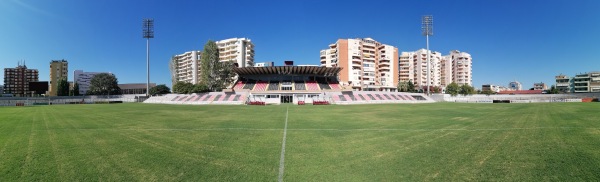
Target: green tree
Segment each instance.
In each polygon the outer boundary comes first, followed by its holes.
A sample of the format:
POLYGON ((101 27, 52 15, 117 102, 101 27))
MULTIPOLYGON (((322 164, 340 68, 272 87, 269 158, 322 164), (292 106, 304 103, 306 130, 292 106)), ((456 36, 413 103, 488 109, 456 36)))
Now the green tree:
POLYGON ((159 95, 171 93, 170 88, 163 84, 162 84, 151 88, 150 91, 150 95, 159 95))
POLYGON ((80 95, 79 90, 79 84, 75 82, 74 84, 73 91, 73 96, 79 96, 80 95))
POLYGON ((412 93, 416 92, 415 86, 412 80, 409 80, 407 84, 407 92, 411 92, 412 93))
POLYGON ((90 81, 90 86, 88 91, 87 92, 88 95, 104 95, 106 94, 117 95, 121 93, 121 89, 118 86, 118 81, 116 77, 112 74, 105 73, 102 73, 94 75, 90 81))
POLYGON ((170 63, 169 61, 169 69, 171 74, 172 86, 173 84, 174 86, 177 81, 177 70, 176 72, 177 68, 178 64, 177 65, 177 60, 176 56, 173 56, 171 59, 170 63))
POLYGON ((58 80, 57 85, 57 96, 69 96, 69 84, 66 78, 62 78, 58 80))
POLYGON ((230 61, 225 61, 223 62, 219 61, 219 51, 217 46, 214 41, 209 40, 205 45, 201 58, 201 82, 208 87, 209 91, 219 91, 231 84, 235 75, 233 69, 234 63, 230 61))
POLYGON ((201 83, 197 83, 199 84, 194 85, 192 92, 195 93, 201 93, 208 92, 210 91, 207 86, 201 83))
POLYGON ((467 85, 469 84, 465 84, 461 86, 460 86, 459 90, 459 94, 463 95, 464 96, 471 95, 476 93, 474 87, 467 85))
POLYGON ((435 86, 434 86, 431 91, 433 93, 441 93, 441 89, 442 91, 441 87, 435 86))
POLYGON ((556 87, 555 85, 552 85, 550 89, 550 90, 547 91, 548 94, 558 94, 559 92, 559 91, 556 87))
POLYGON ((446 89, 446 94, 450 94, 451 96, 455 96, 459 94, 459 91, 460 89, 458 84, 454 82, 453 82, 447 86, 446 89))
POLYGON ((178 82, 173 85, 173 90, 172 88, 173 93, 186 94, 193 93, 194 85, 190 83, 186 82, 178 82))
POLYGON ((408 83, 406 82, 399 81, 397 86, 397 90, 400 92, 406 92, 408 87, 408 83))

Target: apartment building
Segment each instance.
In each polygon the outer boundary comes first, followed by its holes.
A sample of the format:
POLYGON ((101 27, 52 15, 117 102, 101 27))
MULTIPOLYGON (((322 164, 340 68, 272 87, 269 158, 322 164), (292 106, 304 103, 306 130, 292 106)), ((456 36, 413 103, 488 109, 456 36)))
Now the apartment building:
MULTIPOLYGON (((201 81, 201 59, 202 51, 193 50, 195 51, 189 51, 172 57, 169 66, 171 74, 171 78, 173 86, 177 82, 186 82, 196 84, 201 81)), ((219 52, 219 61, 231 61, 237 64, 238 67, 250 67, 254 66, 254 46, 249 38, 231 38, 216 42, 219 52)))
POLYGON ((345 68, 340 72, 339 79, 340 83, 343 87, 357 91, 396 91, 398 80, 398 49, 392 46, 380 43, 370 38, 340 39, 335 43, 329 45, 329 48, 320 51, 320 60, 321 66, 330 67, 340 67, 345 68))
POLYGON ((442 77, 451 77, 448 79, 444 82, 442 82, 442 85, 445 86, 453 82, 457 83, 459 85, 472 85, 472 64, 471 55, 465 52, 461 52, 457 50, 452 50, 454 51, 450 51, 450 55, 444 56, 444 62, 452 65, 446 65, 447 69, 452 70, 451 75, 442 73, 442 77))
POLYGON ((73 74, 74 78, 74 83, 77 83, 79 88, 79 94, 82 95, 86 94, 90 87, 91 80, 95 75, 103 73, 111 74, 113 73, 107 72, 85 72, 82 70, 75 70, 73 74))
POLYGON ((201 51, 189 51, 182 54, 176 55, 172 57, 170 64, 171 76, 173 86, 177 82, 186 82, 196 84, 200 81, 201 75, 200 68, 201 70, 201 51))
POLYGON ((520 82, 516 81, 511 81, 513 82, 509 82, 508 87, 511 90, 522 90, 522 84, 520 82))
POLYGON ((254 45, 250 39, 244 38, 232 38, 223 40, 216 42, 217 46, 219 50, 219 61, 232 61, 238 65, 238 67, 252 67, 254 64, 254 45))
POLYGON ((28 69, 26 65, 19 63, 16 68, 4 68, 4 80, 3 93, 8 94, 13 94, 14 96, 21 97, 30 95, 32 92, 29 88, 29 82, 37 82, 39 78, 39 74, 37 69, 28 69))
POLYGON ((534 87, 533 85, 534 90, 548 90, 548 88, 546 84, 542 82, 538 83, 534 83, 534 87))
POLYGON ((465 52, 461 52, 457 50, 450 51, 450 54, 444 56, 439 52, 424 49, 420 49, 413 52, 402 52, 399 58, 399 66, 400 70, 398 73, 400 81, 405 82, 412 81, 418 89, 426 89, 427 85, 431 87, 440 87, 444 88, 451 83, 454 82, 460 85, 472 85, 472 68, 471 55, 465 52), (427 84, 427 67, 429 64, 429 84, 427 84), (427 56, 429 52, 429 61, 428 63, 427 56))
POLYGON ((50 80, 49 95, 52 96, 57 96, 58 81, 61 79, 67 79, 68 77, 68 63, 67 61, 63 59, 64 60, 52 60, 50 63, 50 80))
POLYGON ((555 85, 557 90, 561 93, 569 93, 573 92, 572 88, 572 81, 569 76, 561 74, 556 76, 555 77, 556 83, 555 85))
POLYGON ((434 87, 441 87, 443 82, 445 86, 451 79, 451 75, 447 74, 452 72, 450 63, 444 62, 443 57, 440 52, 429 51, 429 62, 427 62, 427 55, 428 51, 425 49, 420 49, 413 52, 402 52, 399 58, 399 65, 400 69, 399 76, 399 80, 404 82, 411 81, 414 83, 416 88, 425 89, 427 85, 434 87), (427 84, 427 66, 429 63, 429 84, 427 84))
POLYGON ((576 74, 574 78, 573 79, 573 91, 576 93, 596 92, 600 92, 600 72, 588 72, 590 73, 586 73, 576 74))

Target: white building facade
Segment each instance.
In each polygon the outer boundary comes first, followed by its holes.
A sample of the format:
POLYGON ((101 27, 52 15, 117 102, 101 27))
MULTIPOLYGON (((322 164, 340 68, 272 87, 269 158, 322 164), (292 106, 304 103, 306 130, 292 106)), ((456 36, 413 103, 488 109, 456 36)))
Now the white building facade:
POLYGON ((75 70, 74 73, 74 82, 78 84, 79 88, 79 94, 84 95, 88 91, 90 86, 91 80, 96 74, 104 73, 113 74, 109 72, 85 72, 82 70, 75 70))
POLYGON ((320 60, 321 66, 330 67, 343 67, 344 69, 340 72, 339 79, 341 85, 356 91, 396 91, 398 80, 398 49, 392 46, 380 43, 370 38, 358 39, 340 39, 335 43, 329 45, 329 48, 320 51, 320 60))
POLYGON ((170 67, 173 86, 177 82, 181 81, 182 82, 186 82, 194 84, 198 83, 200 79, 201 51, 189 51, 182 54, 177 55, 173 56, 170 63, 170 67))
POLYGON ((454 82, 460 85, 468 84, 472 86, 472 80, 471 55, 467 53, 458 51, 457 50, 451 51, 449 55, 444 56, 439 52, 429 51, 429 63, 427 59, 428 50, 424 49, 420 49, 413 52, 402 52, 399 58, 399 71, 398 73, 400 82, 405 82, 412 81, 417 88, 422 89, 426 89, 427 86, 444 88, 451 83, 454 82), (429 85, 427 82, 427 68, 429 64, 429 85))
POLYGON ((465 52, 461 52, 457 50, 452 50, 454 51, 450 51, 450 55, 444 56, 445 62, 452 65, 447 67, 452 70, 451 75, 447 76, 451 78, 447 84, 454 82, 460 85, 468 85, 472 86, 472 60, 471 55, 465 52))
MULTIPOLYGON (((401 71, 399 73, 399 77, 400 81, 406 82, 410 80, 414 83, 415 87, 419 88, 424 89, 428 86, 433 87, 438 87, 442 86, 442 70, 445 69, 444 73, 446 74, 449 70, 442 68, 442 57, 440 52, 430 51, 429 56, 430 58, 428 63, 427 60, 427 55, 428 51, 425 49, 420 49, 413 52, 403 52, 400 56, 400 62, 399 66, 401 71), (427 84, 427 67, 429 63, 429 84, 427 84)), ((445 74, 444 79, 448 77, 445 74)), ((445 84, 448 81, 444 81, 445 84)), ((447 66, 446 62, 444 65, 447 66)))
POLYGON ((254 66, 254 45, 250 39, 244 38, 232 38, 228 39, 222 40, 216 42, 217 46, 219 50, 219 61, 232 61, 238 65, 238 67, 250 67, 254 66))

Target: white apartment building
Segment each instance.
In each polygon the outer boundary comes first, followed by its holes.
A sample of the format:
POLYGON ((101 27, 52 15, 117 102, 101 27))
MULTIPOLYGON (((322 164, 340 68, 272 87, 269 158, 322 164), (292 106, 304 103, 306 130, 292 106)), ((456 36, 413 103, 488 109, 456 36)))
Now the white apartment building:
POLYGON ((399 80, 405 82, 411 80, 415 85, 415 87, 425 89, 427 85, 434 87, 438 87, 442 86, 442 76, 444 79, 444 85, 448 82, 447 78, 449 78, 446 74, 449 72, 448 67, 449 63, 443 62, 442 56, 440 52, 429 52, 429 62, 427 62, 427 55, 428 51, 425 49, 420 49, 413 52, 403 52, 400 56, 399 66, 401 71, 399 73, 399 80), (427 66, 429 63, 429 84, 427 84, 427 66), (444 65, 444 68, 441 66, 444 65))
POLYGON ((357 38, 355 39, 340 39, 335 43, 329 45, 329 48, 320 51, 320 60, 321 66, 330 67, 343 67, 344 69, 340 72, 339 79, 341 85, 345 88, 350 88, 356 91, 396 91, 398 80, 398 49, 392 46, 380 43, 370 38, 361 39, 357 38))
POLYGON ((467 53, 458 51, 457 50, 451 51, 449 55, 444 56, 439 52, 429 51, 429 62, 427 62, 427 56, 428 50, 424 49, 420 49, 413 52, 402 52, 399 58, 399 65, 400 71, 398 72, 399 80, 403 82, 412 81, 417 88, 426 89, 427 84, 432 87, 440 87, 444 88, 451 83, 454 82, 460 85, 469 84, 467 85, 472 85, 471 55, 467 53), (427 66, 429 63, 429 85, 427 82, 427 66))
POLYGON ((238 65, 238 67, 252 67, 254 64, 254 46, 250 39, 244 38, 232 38, 223 40, 216 42, 219 50, 219 61, 232 61, 238 65))
POLYGON ((472 64, 471 55, 465 52, 461 52, 457 50, 452 50, 454 51, 450 51, 450 55, 444 56, 445 61, 452 65, 451 66, 452 73, 450 78, 446 85, 452 83, 450 82, 454 82, 459 85, 463 85, 467 84, 472 86, 472 64))
POLYGON ((173 86, 175 83, 180 81, 189 83, 196 84, 200 81, 201 73, 200 74, 201 62, 201 51, 189 51, 182 54, 177 55, 173 56, 169 65, 171 73, 172 82, 173 86))
POLYGON ((89 90, 91 79, 92 79, 94 75, 102 73, 104 73, 113 74, 109 72, 85 72, 82 70, 75 70, 74 73, 74 82, 78 84, 79 88, 79 94, 83 95, 89 90))

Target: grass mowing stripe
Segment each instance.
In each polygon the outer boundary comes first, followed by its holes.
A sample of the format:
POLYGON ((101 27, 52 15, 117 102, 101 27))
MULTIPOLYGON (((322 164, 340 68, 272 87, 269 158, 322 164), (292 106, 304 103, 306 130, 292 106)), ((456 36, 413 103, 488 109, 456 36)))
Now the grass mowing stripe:
MULTIPOLYGON (((592 127, 522 127, 520 128, 517 127, 513 128, 475 128, 471 129, 467 128, 431 128, 419 129, 385 128, 364 128, 348 129, 326 128, 321 129, 309 128, 304 128, 288 129, 286 130, 299 131, 337 131, 341 132, 360 131, 494 131, 517 130, 532 130, 555 129, 561 129, 565 130, 576 129, 582 129, 599 130, 600 128, 592 127)), ((118 131, 224 131, 228 130, 253 131, 279 131, 282 129, 268 128, 208 128, 186 129, 168 128, 170 129, 150 128, 125 128, 121 129, 117 128, 108 128, 104 129, 100 128, 74 128, 72 129, 49 129, 52 130, 65 130, 63 131, 72 130, 95 130, 118 131)), ((45 130, 32 130, 35 131, 47 131, 45 130)))
POLYGON ((286 109, 286 116, 284 128, 283 135, 282 146, 280 160, 279 168, 279 172, 278 181, 281 182, 283 181, 284 168, 285 150, 286 138, 287 130, 287 126, 289 111, 289 105, 286 109))

